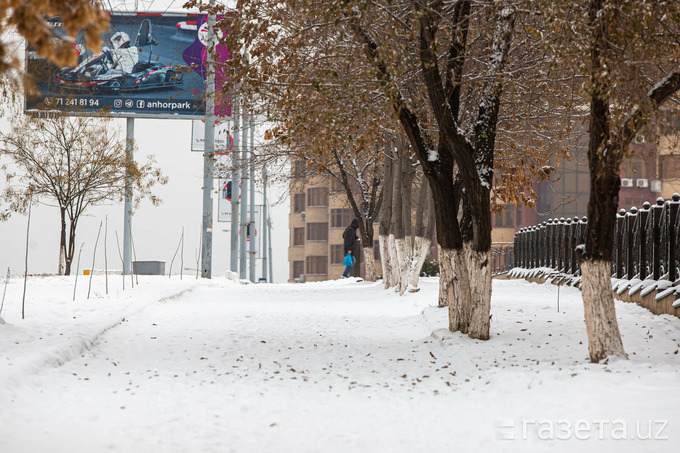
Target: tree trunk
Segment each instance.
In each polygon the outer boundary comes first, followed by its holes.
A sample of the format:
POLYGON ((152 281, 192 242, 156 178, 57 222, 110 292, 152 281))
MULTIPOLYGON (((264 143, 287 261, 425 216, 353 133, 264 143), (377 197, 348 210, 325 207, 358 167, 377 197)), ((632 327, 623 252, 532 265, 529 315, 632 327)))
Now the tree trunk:
POLYGON ((402 190, 403 186, 401 180, 403 176, 403 165, 404 161, 401 155, 394 161, 393 168, 395 177, 393 179, 391 231, 389 244, 390 248, 392 267, 393 271, 392 280, 393 285, 397 291, 402 295, 406 288, 402 290, 401 285, 402 281, 401 276, 404 265, 403 262, 406 252, 406 245, 404 229, 402 190))
POLYGON ((72 239, 71 239, 67 245, 67 249, 65 259, 65 271, 64 275, 71 275, 71 267, 73 259, 74 253, 74 243, 72 239))
POLYGON ((71 269, 75 251, 75 243, 76 231, 77 219, 70 219, 70 220, 67 249, 66 259, 66 263, 65 275, 71 275, 71 269))
POLYGON ((393 160, 387 152, 384 159, 383 176, 383 200, 382 209, 379 227, 379 241, 384 288, 387 289, 393 286, 392 278, 393 272, 390 251, 390 239, 391 227, 392 207, 393 199, 392 195, 393 189, 393 160))
POLYGON ((360 241, 355 241, 353 248, 352 255, 355 259, 355 263, 351 270, 350 275, 354 277, 361 278, 361 253, 358 252, 361 250, 360 241))
POLYGON ((589 140, 588 157, 590 173, 591 192, 587 210, 588 214, 585 242, 585 254, 579 253, 582 275, 581 283, 585 320, 588 337, 590 360, 595 363, 610 355, 626 357, 616 319, 614 302, 611 290, 611 256, 613 248, 614 227, 620 185, 619 166, 622 156, 621 149, 606 149, 611 140, 609 98, 609 83, 606 66, 602 55, 608 45, 607 36, 609 25, 608 14, 603 12, 604 0, 591 0, 589 8, 589 19, 592 32, 590 47, 590 93, 591 97, 590 108, 589 140))
MULTIPOLYGON (((415 175, 415 170, 413 164, 413 157, 408 146, 408 142, 404 141, 402 145, 401 183, 401 196, 404 236, 406 243, 406 249, 408 252, 404 266, 409 273, 411 263, 413 242, 412 233, 412 224, 413 220, 412 205, 412 188, 415 175)), ((407 275, 401 276, 405 281, 406 286, 409 279, 407 275)))
POLYGON ((400 176, 394 180, 393 205, 393 211, 392 222, 397 266, 396 269, 396 291, 402 296, 408 288, 411 260, 411 245, 407 231, 410 231, 411 216, 410 205, 410 201, 411 191, 410 187, 412 170, 408 153, 408 145, 402 142, 399 147, 401 155, 395 167, 395 174, 400 176))
POLYGON ((365 266, 365 280, 375 282, 377 278, 374 255, 374 247, 363 247, 363 255, 365 266))
POLYGON ((367 219, 367 228, 361 228, 362 244, 364 245, 363 250, 363 254, 365 270, 364 280, 375 282, 377 279, 377 273, 374 254, 374 237, 373 220, 367 219))
POLYGON ((613 296, 611 290, 611 262, 606 260, 586 260, 581 263, 582 274, 581 287, 584 304, 584 310, 588 340, 588 348, 591 361, 596 363, 610 355, 627 358, 622 342, 616 317, 613 296))
POLYGON ((60 226, 61 224, 60 233, 59 257, 58 270, 58 275, 67 275, 66 272, 66 210, 64 207, 60 207, 60 226))
MULTIPOLYGON (((611 258, 616 218, 620 180, 618 176, 618 164, 612 153, 602 157, 595 157, 600 153, 596 151, 591 155, 598 160, 590 160, 591 176, 591 194, 588 206, 588 221, 585 240, 585 256, 578 254, 582 272, 582 294, 585 320, 588 336, 590 359, 594 364, 610 355, 627 358, 616 319, 614 299, 611 289, 611 258)), ((591 126, 596 131, 596 126, 591 126)))
POLYGON ((412 255, 412 260, 410 268, 409 283, 412 287, 418 287, 420 274, 423 265, 431 246, 431 240, 432 239, 420 236, 415 236, 414 245, 412 255))
POLYGON ((434 229, 434 218, 432 197, 427 180, 423 178, 416 210, 416 216, 415 233, 411 271, 409 282, 413 287, 418 287, 420 274, 423 265, 431 246, 434 229), (427 215, 424 214, 427 203, 427 215))
POLYGON ((449 300, 449 330, 458 331, 476 339, 489 340, 489 320, 491 289, 491 268, 489 258, 489 252, 480 252, 474 251, 470 243, 466 242, 461 250, 442 250, 441 264, 446 267, 446 271, 450 276, 448 288, 449 300))
POLYGON ((444 266, 442 256, 442 251, 441 246, 438 245, 439 267, 439 284, 438 307, 440 308, 449 307, 449 301, 451 298, 449 292, 449 279, 446 270, 449 266, 444 266))

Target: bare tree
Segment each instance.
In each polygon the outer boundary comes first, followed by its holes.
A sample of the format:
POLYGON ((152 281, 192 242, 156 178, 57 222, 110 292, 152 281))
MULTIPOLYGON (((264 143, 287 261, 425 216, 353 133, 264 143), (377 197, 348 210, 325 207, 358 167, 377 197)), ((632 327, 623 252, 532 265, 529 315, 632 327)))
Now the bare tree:
POLYGON ((59 274, 70 274, 75 248, 76 231, 79 219, 88 207, 108 202, 122 201, 125 193, 126 177, 130 176, 134 189, 136 206, 142 198, 148 198, 155 206, 161 202, 152 189, 155 184, 165 184, 168 180, 154 164, 153 156, 143 165, 126 160, 125 139, 121 140, 118 131, 112 127, 110 120, 91 117, 70 118, 60 115, 45 119, 26 117, 14 121, 10 132, 0 135, 0 156, 10 160, 11 164, 3 164, 7 185, 2 197, 9 205, 12 212, 25 212, 31 198, 60 209, 59 274))

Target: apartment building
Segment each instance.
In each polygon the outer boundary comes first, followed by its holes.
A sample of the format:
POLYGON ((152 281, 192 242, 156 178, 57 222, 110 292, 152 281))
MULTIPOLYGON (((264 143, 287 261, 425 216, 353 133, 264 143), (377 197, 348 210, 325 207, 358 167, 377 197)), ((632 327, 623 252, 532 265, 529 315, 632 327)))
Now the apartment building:
MULTIPOLYGON (((300 168, 293 164, 293 176, 290 186, 291 208, 289 219, 290 244, 288 252, 289 262, 289 282, 301 281, 312 282, 339 279, 344 269, 342 262, 345 256, 342 234, 355 216, 349 204, 345 190, 341 184, 327 177, 319 175, 302 177, 300 168)), ((360 241, 357 241, 359 265, 352 270, 352 275, 363 276, 364 270, 360 241)), ((378 225, 375 224, 374 256, 379 267, 380 259, 378 243, 378 225)))
MULTIPOLYGON (((303 165, 293 165, 294 177, 290 187, 291 197, 289 262, 290 266, 289 281, 298 281, 301 277, 306 281, 318 281, 340 278, 343 268, 342 232, 351 221, 353 214, 342 186, 323 176, 302 177, 303 165)), ((550 181, 535 184, 534 189, 538 197, 536 208, 508 205, 504 211, 492 216, 492 240, 496 249, 502 249, 513 240, 515 231, 522 227, 536 224, 552 218, 582 217, 586 215, 589 196, 589 173, 587 157, 587 136, 582 135, 571 147, 569 160, 562 159, 554 164, 556 171, 550 181)), ((668 200, 674 193, 680 191, 680 114, 674 111, 663 112, 654 132, 659 137, 647 137, 640 133, 629 147, 629 152, 621 166, 621 187, 619 197, 619 208, 641 207, 644 201, 653 202, 658 196, 668 200)), ((380 265, 377 228, 375 224, 375 252, 376 264, 380 265)), ((359 274, 364 275, 361 263, 356 269, 359 274)), ((433 245, 432 255, 436 258, 436 245, 433 245)))
MULTIPOLYGON (((621 185, 619 196, 619 209, 629 209, 634 206, 640 208, 645 201, 652 203, 659 197, 669 200, 675 192, 680 192, 680 112, 669 110, 661 113, 649 136, 644 133, 638 134, 629 146, 628 154, 620 166, 621 185)), ((574 144, 570 151, 571 159, 555 162, 556 171, 550 182, 540 182, 533 187, 538 196, 536 208, 508 205, 503 213, 495 216, 492 221, 493 229, 492 235, 494 243, 512 241, 515 231, 521 227, 534 225, 552 218, 584 217, 587 213, 587 206, 590 194, 590 184, 587 154, 588 144, 587 135, 583 134, 574 144)))

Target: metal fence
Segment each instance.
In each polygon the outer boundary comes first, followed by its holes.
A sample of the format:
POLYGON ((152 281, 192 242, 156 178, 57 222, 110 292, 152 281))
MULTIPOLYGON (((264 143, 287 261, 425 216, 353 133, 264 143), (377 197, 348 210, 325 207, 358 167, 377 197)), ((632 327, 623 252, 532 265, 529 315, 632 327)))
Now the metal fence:
POLYGON ((495 276, 500 275, 509 271, 513 268, 514 264, 513 243, 509 242, 493 242, 491 249, 491 263, 492 275, 495 276))
MULTIPOLYGON (((612 258, 612 278, 630 281, 627 287, 635 284, 633 280, 641 281, 666 282, 655 288, 674 286, 680 284, 680 216, 680 196, 676 192, 669 201, 659 197, 654 205, 646 201, 640 209, 633 207, 627 212, 622 208, 617 215, 612 258)), ((552 219, 535 226, 523 228, 515 234, 514 243, 515 248, 514 267, 524 269, 544 268, 548 272, 552 272, 574 277, 580 277, 580 270, 575 251, 577 246, 584 244, 587 217, 570 219, 552 219)))

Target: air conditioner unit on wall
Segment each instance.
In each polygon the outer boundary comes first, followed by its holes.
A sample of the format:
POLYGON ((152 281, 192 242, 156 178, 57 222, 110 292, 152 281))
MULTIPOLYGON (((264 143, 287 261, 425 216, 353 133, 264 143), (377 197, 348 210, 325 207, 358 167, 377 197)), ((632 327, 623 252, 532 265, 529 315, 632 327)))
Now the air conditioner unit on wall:
POLYGON ((621 181, 621 187, 633 187, 633 179, 629 178, 622 178, 621 181))
POLYGON ((651 188, 650 186, 651 191, 657 193, 661 193, 662 191, 662 181, 658 180, 652 180, 651 183, 651 188))
POLYGON ((636 183, 638 188, 647 188, 649 185, 648 179, 637 179, 636 183))

